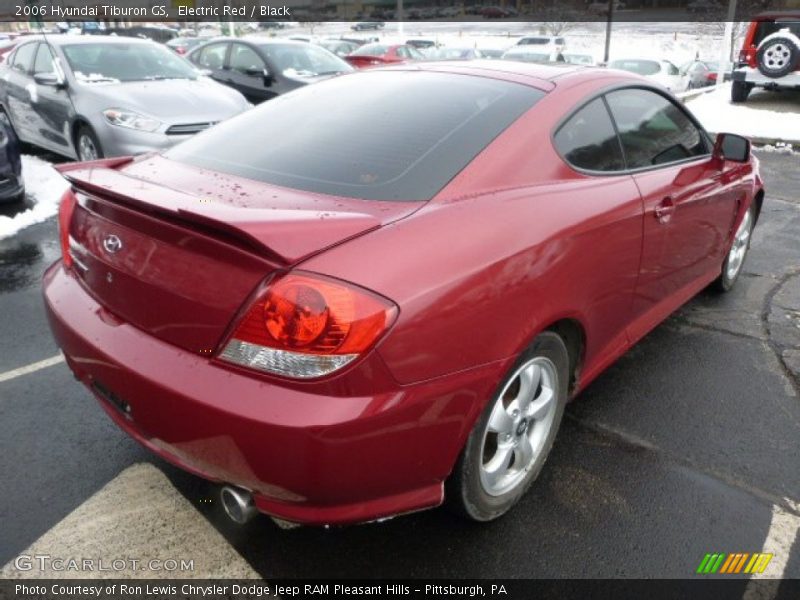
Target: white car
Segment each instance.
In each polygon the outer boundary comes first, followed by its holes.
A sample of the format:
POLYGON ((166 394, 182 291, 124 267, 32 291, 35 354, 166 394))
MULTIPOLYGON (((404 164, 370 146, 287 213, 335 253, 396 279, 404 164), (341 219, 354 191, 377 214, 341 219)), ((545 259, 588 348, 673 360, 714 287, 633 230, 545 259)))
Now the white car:
POLYGON ((554 50, 562 53, 566 45, 565 38, 562 36, 538 35, 523 36, 517 43, 516 46, 524 47, 525 46, 536 47, 538 51, 543 51, 545 48, 554 50))
POLYGON ((689 77, 685 74, 681 74, 679 70, 673 63, 668 60, 663 59, 641 58, 626 58, 609 61, 608 68, 618 69, 638 74, 653 80, 660 84, 668 90, 674 92, 679 92, 687 89, 689 77))

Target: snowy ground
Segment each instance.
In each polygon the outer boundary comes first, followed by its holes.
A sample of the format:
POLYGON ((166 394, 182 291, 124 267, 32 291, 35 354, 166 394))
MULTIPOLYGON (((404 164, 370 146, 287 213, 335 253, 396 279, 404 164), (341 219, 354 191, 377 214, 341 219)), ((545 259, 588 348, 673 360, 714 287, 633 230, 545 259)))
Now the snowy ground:
POLYGON ((25 155, 22 159, 23 163, 23 173, 28 199, 34 202, 33 206, 12 216, 6 216, 0 215, 0 239, 13 235, 24 228, 44 221, 57 213, 59 200, 67 187, 67 183, 52 167, 50 163, 38 157, 25 155))
POLYGON ((772 92, 761 90, 754 90, 745 104, 732 104, 730 100, 730 84, 720 86, 711 92, 703 94, 687 102, 687 106, 697 117, 709 132, 729 132, 766 140, 778 140, 800 146, 800 93, 788 91, 780 92, 772 92))

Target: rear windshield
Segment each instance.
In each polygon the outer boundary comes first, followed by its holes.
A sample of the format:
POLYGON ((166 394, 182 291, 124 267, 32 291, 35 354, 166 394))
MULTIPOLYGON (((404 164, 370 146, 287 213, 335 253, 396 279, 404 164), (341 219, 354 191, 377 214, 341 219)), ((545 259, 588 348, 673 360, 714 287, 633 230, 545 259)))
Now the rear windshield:
POLYGON ((202 133, 165 152, 168 158, 208 169, 304 191, 364 199, 417 201, 430 199, 496 137, 543 96, 543 92, 524 85, 492 79, 453 74, 412 71, 369 71, 339 77, 282 95, 202 133))
POLYGON ((364 46, 363 46, 353 53, 354 55, 365 56, 381 56, 385 54, 389 51, 389 47, 384 45, 374 44, 369 44, 364 46))

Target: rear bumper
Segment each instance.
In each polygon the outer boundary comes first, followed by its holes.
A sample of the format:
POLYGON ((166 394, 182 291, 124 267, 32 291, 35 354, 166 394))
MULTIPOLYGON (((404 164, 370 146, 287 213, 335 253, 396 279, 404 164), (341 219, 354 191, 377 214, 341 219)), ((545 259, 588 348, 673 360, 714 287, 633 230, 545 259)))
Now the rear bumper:
POLYGON ((761 87, 773 87, 800 88, 800 71, 795 71, 783 77, 777 78, 770 78, 765 76, 757 69, 748 67, 738 67, 732 72, 731 77, 733 81, 752 83, 756 86, 761 87))
POLYGON ((158 455, 180 467, 212 481, 230 483, 253 491, 259 510, 287 520, 312 524, 347 523, 371 520, 439 505, 443 498, 443 484, 474 421, 505 368, 505 361, 413 386, 400 387, 374 396, 327 396, 285 387, 239 372, 160 341, 108 314, 65 269, 59 260, 44 275, 45 304, 51 328, 76 377, 92 389, 105 410, 122 429, 158 455))

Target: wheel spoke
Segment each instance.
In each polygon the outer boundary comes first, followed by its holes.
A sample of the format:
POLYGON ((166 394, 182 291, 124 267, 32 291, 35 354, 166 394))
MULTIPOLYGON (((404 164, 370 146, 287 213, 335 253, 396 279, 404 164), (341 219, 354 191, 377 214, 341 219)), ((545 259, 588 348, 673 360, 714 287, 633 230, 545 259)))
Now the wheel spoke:
POLYGON ((535 421, 540 420, 548 413, 555 395, 552 388, 543 385, 541 394, 531 404, 528 413, 529 417, 535 421))
POLYGON ((488 426, 489 431, 497 433, 511 433, 514 425, 513 420, 506 410, 503 404, 502 399, 498 399, 496 402, 489 419, 488 426))
POLYGON ((496 453, 483 467, 487 484, 491 487, 496 487, 502 478, 507 474, 510 461, 515 447, 509 443, 498 446, 496 453))
POLYGON ((527 411, 540 380, 541 376, 541 368, 537 365, 531 365, 520 372, 519 377, 520 383, 519 390, 515 399, 517 404, 517 408, 523 413, 527 411))
POLYGON ((515 449, 515 469, 518 463, 520 471, 528 467, 532 461, 534 454, 533 447, 528 435, 523 435, 515 449))

